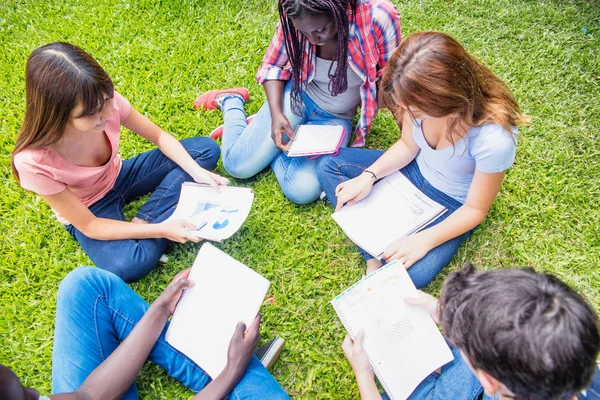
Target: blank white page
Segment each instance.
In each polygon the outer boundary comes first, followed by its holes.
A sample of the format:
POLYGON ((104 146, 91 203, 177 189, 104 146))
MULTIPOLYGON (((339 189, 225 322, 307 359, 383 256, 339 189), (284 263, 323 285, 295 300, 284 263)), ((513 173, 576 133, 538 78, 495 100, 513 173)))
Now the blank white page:
POLYGON ((214 379, 222 372, 227 362, 227 354, 229 343, 238 322, 243 321, 247 327, 252 323, 259 310, 270 285, 269 281, 254 271, 215 247, 209 243, 205 243, 201 248, 193 265, 189 278, 195 282, 195 286, 185 290, 177 306, 166 335, 167 342, 189 357, 214 379))
POLYGON ((287 154, 290 157, 294 156, 311 155, 333 153, 338 149, 344 133, 344 127, 340 125, 300 125, 295 132, 295 138, 287 154))

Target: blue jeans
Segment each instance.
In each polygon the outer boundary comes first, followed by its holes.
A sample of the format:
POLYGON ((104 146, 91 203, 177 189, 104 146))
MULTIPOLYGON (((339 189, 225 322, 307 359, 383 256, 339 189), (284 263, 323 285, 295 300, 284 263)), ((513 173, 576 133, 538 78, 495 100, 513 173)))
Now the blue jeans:
MULTIPOLYGON (((479 399, 483 393, 483 389, 480 383, 463 359, 460 350, 451 347, 454 358, 455 359, 441 368, 441 374, 436 372, 432 373, 424 380, 419 385, 408 398, 408 400, 447 400, 451 399, 460 400, 472 400, 479 399)), ((385 393, 382 393, 382 399, 389 400, 389 396, 385 393)))
MULTIPOLYGON (((152 192, 151 198, 137 211, 136 217, 152 223, 159 223, 170 217, 179 199, 182 182, 194 180, 176 164, 168 158, 157 148, 124 161, 114 186, 104 197, 88 208, 97 217, 125 221, 123 209, 126 204, 138 197, 152 192)), ((127 282, 134 282, 145 276, 154 268, 162 254, 166 251, 168 240, 160 238, 152 239, 98 240, 89 238, 72 225, 66 225, 67 230, 82 247, 91 260, 100 268, 111 271, 127 282)), ((182 140, 181 143, 194 160, 204 169, 213 170, 220 156, 220 150, 215 141, 207 137, 197 137, 182 140)))
POLYGON ((594 377, 593 376, 592 381, 585 391, 577 395, 577 400, 600 400, 600 368, 597 367, 594 377))
MULTIPOLYGON (((316 170, 317 160, 306 157, 288 157, 276 147, 271 137, 271 116, 269 106, 266 101, 250 124, 246 124, 246 115, 244 109, 244 102, 239 96, 226 98, 223 105, 224 119, 224 127, 222 141, 223 164, 228 173, 236 178, 245 179, 252 177, 270 165, 273 170, 283 192, 288 199, 297 204, 306 204, 312 202, 318 198, 322 190, 317 177, 316 170)), ((352 128, 352 121, 335 116, 321 109, 306 95, 302 96, 303 103, 301 116, 292 113, 290 100, 291 80, 285 86, 282 109, 292 128, 296 129, 299 124, 316 125, 341 125, 347 130, 342 146, 346 146, 349 140, 352 128)), ((284 133, 284 141, 289 140, 284 133)))
MULTIPOLYGON (((317 170, 319 181, 330 202, 335 208, 337 201, 335 190, 340 183, 353 178, 359 175, 382 155, 384 151, 349 148, 342 148, 337 156, 324 156, 319 159, 317 170)), ((472 234, 473 230, 471 230, 442 244, 428 252, 423 258, 412 265, 408 270, 409 274, 417 288, 422 288, 432 281, 435 277, 450 261, 462 243, 472 234)), ((448 211, 428 226, 434 226, 444 220, 463 204, 433 187, 430 183, 423 178, 415 160, 400 170, 419 190, 435 201, 446 207, 448 211)), ((365 260, 372 258, 368 253, 359 248, 365 260)))
MULTIPOLYGON (((58 394, 77 390, 94 369, 100 365, 119 345, 129 334, 150 306, 115 274, 93 267, 79 267, 69 273, 60 285, 57 298, 56 322, 52 363, 52 392, 58 394)), ((168 322, 150 353, 148 359, 165 369, 167 373, 195 392, 199 391, 210 382, 210 377, 191 360, 167 343, 164 336, 168 328, 168 322)), ((230 399, 290 399, 282 388, 255 356, 252 360, 245 374, 230 395, 230 399)), ((135 382, 122 398, 129 400, 138 398, 135 382)))

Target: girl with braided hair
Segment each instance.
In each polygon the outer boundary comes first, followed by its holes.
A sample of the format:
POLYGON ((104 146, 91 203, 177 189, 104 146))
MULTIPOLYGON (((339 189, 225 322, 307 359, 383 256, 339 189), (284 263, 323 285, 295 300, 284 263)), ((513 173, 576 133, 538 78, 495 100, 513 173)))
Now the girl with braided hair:
POLYGON ((248 99, 248 90, 244 88, 209 91, 200 96, 194 104, 195 108, 220 109, 224 115, 224 124, 210 134, 214 138, 222 135, 223 166, 232 176, 243 179, 251 177, 270 165, 286 197, 297 204, 307 204, 317 199, 322 190, 316 174, 316 160, 305 157, 287 157, 285 151, 296 127, 301 124, 328 125, 342 125, 346 131, 343 147, 349 142, 353 119, 359 106, 361 110, 353 147, 363 146, 372 121, 377 112, 377 83, 389 58, 401 40, 400 17, 395 7, 387 0, 279 0, 278 7, 280 20, 255 79, 264 86, 267 101, 256 115, 246 119, 243 102, 248 99))

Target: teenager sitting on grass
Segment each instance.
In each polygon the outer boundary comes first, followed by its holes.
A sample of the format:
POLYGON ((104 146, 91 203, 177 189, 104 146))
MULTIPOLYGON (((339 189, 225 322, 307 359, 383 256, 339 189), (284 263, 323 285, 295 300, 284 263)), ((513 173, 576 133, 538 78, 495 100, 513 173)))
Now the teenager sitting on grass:
POLYGON ((393 5, 387 0, 279 0, 279 23, 256 76, 258 82, 263 84, 267 101, 252 119, 245 119, 244 102, 248 97, 248 91, 242 88, 210 91, 198 98, 194 105, 208 109, 218 108, 223 111, 224 125, 213 132, 210 137, 222 136, 223 164, 228 173, 237 178, 250 178, 270 165, 286 197, 297 204, 307 204, 317 199, 322 190, 316 175, 316 160, 305 157, 289 157, 284 153, 296 127, 301 124, 324 125, 342 125, 347 133, 341 145, 346 146, 349 140, 356 111, 360 104, 361 110, 353 146, 363 146, 372 121, 377 112, 377 83, 390 56, 401 40, 400 17, 393 5))
MULTIPOLYGON (((135 380, 146 360, 150 360, 164 368, 167 373, 194 391, 199 392, 193 399, 221 399, 229 394, 231 399, 290 399, 285 392, 254 354, 259 338, 260 315, 247 330, 243 323, 239 323, 229 344, 227 365, 221 374, 213 380, 196 364, 166 342, 167 321, 172 314, 183 290, 194 283, 187 278, 190 269, 180 272, 166 289, 150 306, 116 275, 98 268, 80 267, 70 272, 60 285, 57 301, 56 322, 52 364, 52 399, 91 399, 104 400, 120 398, 130 400, 138 398, 135 380)), ((39 394, 36 390, 22 387, 18 379, 10 369, 0 365, 0 399, 38 399, 39 394)), ((272 365, 274 359, 262 361, 272 365)), ((200 311, 197 318, 203 318, 200 311)), ((211 328, 208 320, 207 329, 211 328)))
POLYGON ((38 194, 51 206, 60 221, 98 267, 112 271, 128 282, 136 281, 150 272, 167 248, 167 239, 175 242, 198 241, 189 231, 194 225, 184 221, 162 222, 170 216, 178 200, 183 181, 196 181, 214 186, 226 184, 228 180, 208 171, 214 168, 220 155, 219 146, 210 138, 200 137, 178 141, 133 108, 125 98, 115 92, 111 79, 92 57, 77 47, 67 43, 51 43, 35 50, 28 59, 26 71, 26 114, 13 153, 13 172, 22 187, 38 194), (124 161, 118 155, 121 125, 154 143, 158 148, 124 161), (140 208, 132 222, 126 222, 123 212, 124 205, 136 198, 151 192, 151 198, 140 208))
MULTIPOLYGON (((396 104, 395 115, 404 115, 401 138, 386 151, 343 148, 336 157, 326 156, 320 158, 318 168, 319 180, 329 200, 336 209, 358 202, 367 196, 376 181, 399 170, 423 193, 447 208, 447 212, 421 232, 391 242, 382 256, 387 261, 398 259, 405 265, 416 287, 424 287, 446 266, 459 247, 485 218, 501 186, 507 170, 515 160, 517 136, 516 129, 524 120, 516 102, 506 85, 487 68, 468 54, 456 40, 443 33, 424 32, 414 34, 402 43, 389 60, 380 88, 386 104, 396 104)), ((367 274, 381 267, 381 261, 360 250, 367 261, 367 274)))
MULTIPOLYGON (((445 399, 467 400, 481 398, 535 400, 600 399, 600 377, 596 365, 596 358, 600 350, 598 319, 592 307, 580 296, 554 276, 537 273, 530 269, 505 269, 477 272, 471 264, 466 264, 462 270, 452 273, 444 283, 439 302, 433 297, 422 292, 409 303, 424 307, 441 326, 448 340, 453 346, 454 360, 441 368, 441 373, 435 372, 423 381, 408 399, 445 399), (578 393, 591 383, 593 377, 594 382, 586 391, 578 393)), ((363 349, 362 332, 353 340, 347 335, 342 347, 353 368, 363 400, 388 398, 379 394, 368 359, 363 349)))

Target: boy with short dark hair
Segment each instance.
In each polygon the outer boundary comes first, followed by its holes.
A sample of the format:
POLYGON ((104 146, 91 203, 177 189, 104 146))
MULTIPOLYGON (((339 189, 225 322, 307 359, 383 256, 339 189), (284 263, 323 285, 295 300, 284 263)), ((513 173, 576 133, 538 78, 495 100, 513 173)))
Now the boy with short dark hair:
MULTIPOLYGON (((598 399, 597 388, 589 387, 587 393, 577 394, 589 385, 597 371, 596 361, 600 348, 600 340, 597 314, 583 298, 553 275, 535 273, 532 269, 503 269, 479 272, 469 263, 449 276, 442 289, 440 300, 421 292, 418 298, 407 300, 412 304, 423 306, 441 326, 448 340, 453 346, 454 360, 424 380, 409 399, 445 399, 468 400, 481 397, 488 398, 529 400, 598 399)), ((370 367, 362 346, 362 334, 353 341, 347 337, 342 347, 354 370, 363 399, 379 398, 370 367)), ((600 375, 596 374, 595 382, 600 375)))

